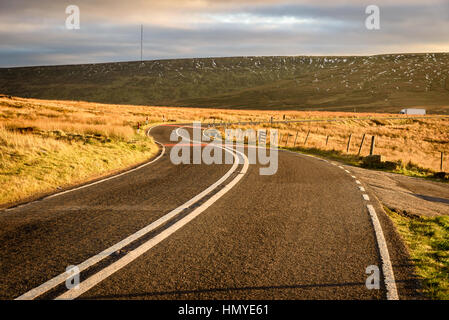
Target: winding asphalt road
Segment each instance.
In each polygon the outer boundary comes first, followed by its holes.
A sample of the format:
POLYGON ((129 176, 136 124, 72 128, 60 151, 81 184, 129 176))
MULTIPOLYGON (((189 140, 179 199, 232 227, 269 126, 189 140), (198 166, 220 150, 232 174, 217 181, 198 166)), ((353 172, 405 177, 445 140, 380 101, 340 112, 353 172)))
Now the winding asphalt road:
POLYGON ((286 152, 279 152, 279 169, 274 176, 259 176, 260 165, 248 165, 244 155, 234 153, 236 163, 219 165, 173 165, 169 157, 172 144, 168 137, 177 126, 157 126, 149 133, 165 147, 151 163, 126 174, 69 192, 0 212, 0 299, 74 299, 371 299, 420 298, 407 252, 375 197, 353 174, 349 167, 307 156, 286 152), (365 284, 368 275, 365 269, 372 264, 380 268, 380 289, 368 290, 365 284), (65 280, 68 276, 66 268, 72 265, 80 266, 80 288, 67 290, 65 280), (383 249, 369 206, 374 210, 386 242, 383 249), (395 282, 387 284, 389 262, 395 282), (385 248, 389 259, 385 260, 385 248))

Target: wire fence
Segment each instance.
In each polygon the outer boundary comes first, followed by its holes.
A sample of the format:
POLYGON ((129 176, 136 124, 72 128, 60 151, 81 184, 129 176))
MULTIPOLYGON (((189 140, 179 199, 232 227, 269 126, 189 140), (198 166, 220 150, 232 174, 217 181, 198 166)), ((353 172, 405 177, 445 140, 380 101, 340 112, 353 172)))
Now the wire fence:
MULTIPOLYGON (((381 155, 383 160, 388 161, 401 162, 403 167, 412 166, 419 169, 436 172, 449 171, 449 118, 444 116, 438 116, 428 117, 401 118, 397 117, 373 118, 343 119, 313 120, 253 122, 214 123, 223 128, 251 128, 255 130, 261 129, 275 129, 279 130, 278 145, 282 147, 309 149, 314 149, 355 156, 365 157, 371 154, 381 155), (374 136, 374 144, 371 143, 374 136)), ((267 143, 269 143, 269 135, 267 135, 267 143)))

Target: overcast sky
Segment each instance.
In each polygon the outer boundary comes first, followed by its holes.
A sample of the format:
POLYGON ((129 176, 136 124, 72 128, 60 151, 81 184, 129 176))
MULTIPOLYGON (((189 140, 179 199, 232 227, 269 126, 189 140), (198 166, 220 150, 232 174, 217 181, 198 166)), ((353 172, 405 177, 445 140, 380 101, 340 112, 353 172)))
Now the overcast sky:
POLYGON ((0 67, 17 66, 88 63, 140 60, 140 24, 144 24, 144 60, 156 59, 194 57, 290 55, 352 55, 415 52, 449 52, 449 0, 372 0, 366 1, 344 0, 323 1, 313 0, 140 0, 71 0, 67 1, 43 0, 0 0, 0 67), (376 4, 380 9, 380 30, 369 30, 365 28, 366 6, 376 4), (67 5, 77 5, 80 10, 80 30, 67 30, 65 26, 67 16, 65 12, 67 5))

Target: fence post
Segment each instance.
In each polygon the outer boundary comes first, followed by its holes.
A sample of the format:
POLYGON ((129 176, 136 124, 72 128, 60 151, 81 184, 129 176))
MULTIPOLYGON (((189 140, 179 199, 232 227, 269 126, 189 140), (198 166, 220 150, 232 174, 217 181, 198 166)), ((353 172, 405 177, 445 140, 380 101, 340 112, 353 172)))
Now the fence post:
POLYGON ((300 132, 297 131, 294 143, 294 147, 296 147, 297 137, 298 139, 298 133, 300 132))
POLYGON ((349 153, 351 138, 352 138, 352 134, 351 133, 348 139, 347 149, 347 153, 349 153))
POLYGON ((370 155, 371 157, 374 153, 375 143, 375 136, 372 136, 371 143, 370 151, 370 155))
POLYGON ((363 134, 362 140, 359 148, 358 155, 359 156, 360 156, 362 148, 365 138, 366 134, 363 134))
POLYGON ((329 134, 326 139, 326 147, 328 144, 329 138, 329 134))
POLYGON ((440 171, 443 172, 443 166, 444 156, 444 152, 441 152, 441 158, 440 167, 440 171))
POLYGON ((286 148, 288 144, 289 136, 290 136, 288 132, 287 134, 287 138, 286 139, 285 146, 286 148))
POLYGON ((310 130, 309 130, 305 139, 304 144, 305 145, 306 145, 310 132, 310 130))

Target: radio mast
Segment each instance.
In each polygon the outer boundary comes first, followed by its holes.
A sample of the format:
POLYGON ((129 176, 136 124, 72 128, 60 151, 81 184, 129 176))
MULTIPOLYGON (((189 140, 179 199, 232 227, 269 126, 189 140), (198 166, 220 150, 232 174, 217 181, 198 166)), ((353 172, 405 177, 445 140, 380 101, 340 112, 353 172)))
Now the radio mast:
POLYGON ((143 24, 141 24, 141 57, 140 61, 141 59, 141 65, 143 62, 143 24))

